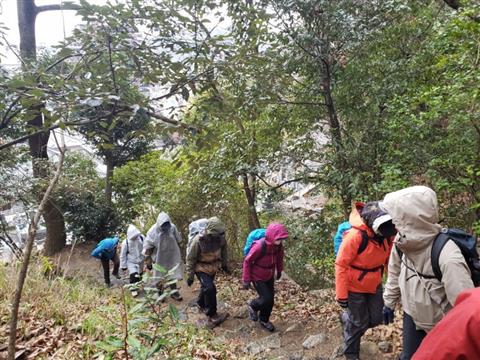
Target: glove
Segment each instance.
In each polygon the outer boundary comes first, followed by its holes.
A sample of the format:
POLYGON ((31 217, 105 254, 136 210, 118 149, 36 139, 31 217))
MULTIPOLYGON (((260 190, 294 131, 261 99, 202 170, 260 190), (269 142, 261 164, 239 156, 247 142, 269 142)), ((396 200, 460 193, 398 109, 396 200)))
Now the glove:
POLYGON ((193 277, 189 277, 186 282, 189 288, 193 283, 194 281, 193 277))
POLYGON ((387 325, 391 323, 393 323, 394 317, 394 310, 386 306, 384 306, 383 309, 383 316, 384 324, 387 325))
POLYGON ((246 290, 250 289, 251 283, 250 281, 244 281, 243 284, 243 289, 246 290))
POLYGON ((337 299, 337 303, 340 304, 338 305, 345 309, 348 308, 348 300, 346 299, 337 299))
POLYGON ((282 272, 277 272, 276 279, 279 280, 280 280, 281 276, 282 276, 282 272))
POLYGON ((230 269, 226 266, 222 266, 222 269, 225 273, 230 275, 231 273, 230 269))

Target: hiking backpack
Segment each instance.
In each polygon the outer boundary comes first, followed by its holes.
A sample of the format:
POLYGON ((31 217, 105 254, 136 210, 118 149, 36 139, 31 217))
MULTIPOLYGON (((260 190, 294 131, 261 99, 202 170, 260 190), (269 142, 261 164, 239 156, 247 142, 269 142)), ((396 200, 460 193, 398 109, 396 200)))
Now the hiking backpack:
POLYGON ((261 247, 262 245, 261 254, 263 257, 266 253, 266 244, 265 242, 266 230, 262 228, 260 229, 256 229, 250 232, 248 236, 247 237, 243 252, 245 257, 246 256, 247 256, 254 242, 259 241, 261 241, 261 247))
POLYGON ((460 229, 451 228, 449 229, 443 229, 435 239, 432 246, 431 255, 432 268, 436 278, 440 281, 442 280, 442 274, 440 269, 439 260, 440 254, 447 241, 452 240, 460 249, 471 272, 471 276, 475 287, 480 286, 480 262, 479 255, 477 251, 477 238, 473 235, 467 233, 460 229))
POLYGON ((337 231, 334 237, 334 252, 335 258, 338 254, 338 253, 341 243, 343 239, 343 234, 352 227, 350 223, 346 221, 338 225, 337 231))

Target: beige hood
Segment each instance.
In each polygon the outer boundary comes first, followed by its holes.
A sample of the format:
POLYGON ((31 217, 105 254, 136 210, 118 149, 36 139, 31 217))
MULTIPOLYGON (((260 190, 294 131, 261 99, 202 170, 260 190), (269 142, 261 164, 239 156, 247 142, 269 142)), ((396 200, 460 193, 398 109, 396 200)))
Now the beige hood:
POLYGON ((422 252, 431 245, 434 239, 441 229, 441 227, 438 223, 439 218, 438 211, 438 205, 436 193, 431 189, 425 186, 413 186, 386 195, 381 205, 390 215, 395 226, 398 232, 396 243, 399 248, 406 253, 413 256, 417 253, 422 252))

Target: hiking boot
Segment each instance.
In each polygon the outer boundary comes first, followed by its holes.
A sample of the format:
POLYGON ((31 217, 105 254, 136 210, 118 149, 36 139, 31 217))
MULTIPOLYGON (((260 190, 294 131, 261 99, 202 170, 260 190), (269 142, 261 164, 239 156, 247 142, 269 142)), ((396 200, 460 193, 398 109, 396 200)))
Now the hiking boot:
POLYGON ((258 312, 254 310, 252 306, 250 301, 247 302, 248 315, 250 320, 254 321, 258 321, 258 312))
POLYGON ((207 320, 206 327, 212 329, 217 326, 224 322, 229 315, 228 313, 226 314, 220 314, 216 313, 215 315, 211 316, 209 316, 207 320))
POLYGON ((121 279, 121 275, 120 277, 119 273, 112 273, 113 276, 117 279, 121 279))
POLYGON ((179 292, 177 291, 174 292, 169 296, 173 299, 177 301, 182 301, 183 299, 179 292))
POLYGON ((345 354, 345 359, 348 360, 360 360, 360 357, 358 355, 354 354, 345 354))
POLYGON ((271 332, 273 332, 275 329, 274 325, 270 322, 269 321, 267 322, 260 321, 260 325, 267 330, 271 332))

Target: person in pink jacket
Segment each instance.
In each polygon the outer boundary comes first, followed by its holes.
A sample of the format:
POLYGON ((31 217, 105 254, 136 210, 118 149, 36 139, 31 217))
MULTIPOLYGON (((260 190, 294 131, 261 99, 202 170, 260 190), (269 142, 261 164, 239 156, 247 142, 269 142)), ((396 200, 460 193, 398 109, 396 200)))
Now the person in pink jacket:
POLYGON ((266 233, 265 238, 255 241, 246 256, 243 263, 243 288, 248 290, 252 283, 258 294, 258 298, 252 300, 247 303, 249 314, 249 318, 253 321, 259 320, 261 326, 272 332, 275 330, 274 326, 269 320, 274 304, 274 288, 275 270, 276 272, 276 280, 280 279, 284 264, 283 265, 284 255, 283 240, 288 239, 288 233, 284 225, 277 223, 271 223, 266 229, 266 233))

